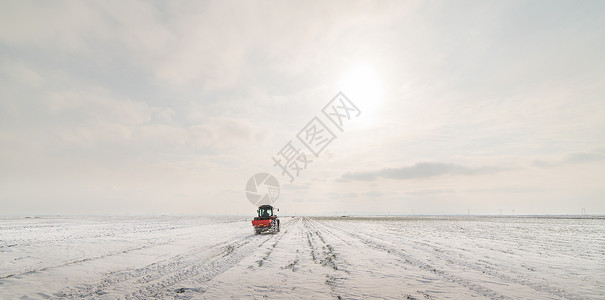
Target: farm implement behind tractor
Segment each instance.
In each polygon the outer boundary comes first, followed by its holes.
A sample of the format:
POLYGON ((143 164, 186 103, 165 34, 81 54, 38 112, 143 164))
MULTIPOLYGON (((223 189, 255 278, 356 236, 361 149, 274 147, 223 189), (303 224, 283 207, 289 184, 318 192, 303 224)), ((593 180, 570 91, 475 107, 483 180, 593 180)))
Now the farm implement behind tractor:
POLYGON ((278 218, 274 213, 273 207, 269 205, 262 205, 257 209, 258 216, 253 219, 252 223, 254 230, 255 234, 259 234, 263 232, 270 232, 274 234, 280 231, 280 222, 278 218))

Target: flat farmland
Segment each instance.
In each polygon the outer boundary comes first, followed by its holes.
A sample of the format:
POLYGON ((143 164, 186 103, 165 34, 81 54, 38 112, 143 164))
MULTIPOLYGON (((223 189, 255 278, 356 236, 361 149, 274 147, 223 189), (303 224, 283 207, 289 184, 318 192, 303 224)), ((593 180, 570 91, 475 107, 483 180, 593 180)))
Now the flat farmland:
POLYGON ((232 298, 377 299, 601 299, 605 298, 605 218, 594 217, 282 217, 280 233, 254 235, 248 217, 167 217, 74 217, 0 218, 0 299, 46 299, 69 298, 108 299, 201 299, 232 298))

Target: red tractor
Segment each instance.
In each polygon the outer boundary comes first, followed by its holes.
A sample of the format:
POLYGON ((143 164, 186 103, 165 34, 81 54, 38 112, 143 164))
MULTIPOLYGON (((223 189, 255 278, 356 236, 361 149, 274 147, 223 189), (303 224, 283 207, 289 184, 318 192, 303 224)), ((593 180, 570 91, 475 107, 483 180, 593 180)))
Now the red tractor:
MULTIPOLYGON (((267 232, 268 231, 274 234, 280 231, 280 222, 277 216, 273 214, 274 210, 272 206, 268 205, 262 205, 257 209, 258 216, 253 219, 252 223, 254 230, 255 234, 259 234, 263 232, 267 232)), ((279 211, 279 209, 276 210, 279 211)))

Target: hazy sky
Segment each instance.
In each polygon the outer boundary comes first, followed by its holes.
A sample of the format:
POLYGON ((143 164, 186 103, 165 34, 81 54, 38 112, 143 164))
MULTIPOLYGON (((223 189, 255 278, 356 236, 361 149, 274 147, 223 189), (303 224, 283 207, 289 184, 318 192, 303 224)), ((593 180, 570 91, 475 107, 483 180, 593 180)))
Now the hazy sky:
POLYGON ((299 1, 19 1, 0 1, 0 214, 255 214, 243 191, 249 177, 258 172, 274 173, 282 185, 278 206, 284 214, 382 213, 403 214, 501 214, 560 213, 605 213, 605 1, 299 1), (271 159, 315 117, 327 119, 320 112, 340 90, 362 111, 339 131, 332 128, 336 138, 313 160, 292 184, 271 159))

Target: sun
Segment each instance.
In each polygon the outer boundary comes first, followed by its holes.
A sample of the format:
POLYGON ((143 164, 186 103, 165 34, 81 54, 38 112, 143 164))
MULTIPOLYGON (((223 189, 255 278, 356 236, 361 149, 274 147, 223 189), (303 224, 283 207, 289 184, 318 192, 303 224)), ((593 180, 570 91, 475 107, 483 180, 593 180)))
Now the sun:
POLYGON ((374 66, 368 63, 358 63, 345 72, 339 84, 340 91, 344 93, 351 101, 357 105, 365 119, 369 121, 379 108, 382 102, 383 94, 383 90, 380 77, 374 66))

